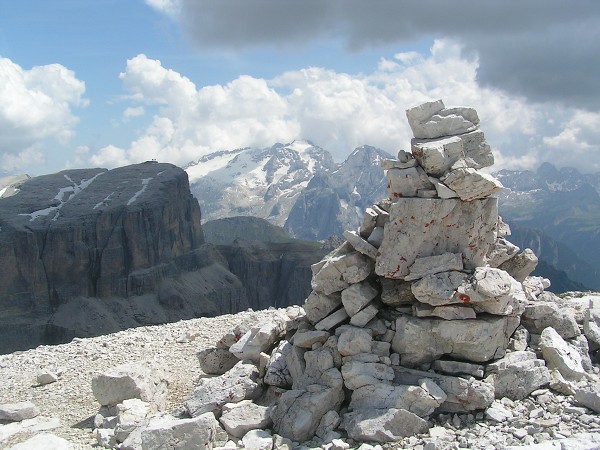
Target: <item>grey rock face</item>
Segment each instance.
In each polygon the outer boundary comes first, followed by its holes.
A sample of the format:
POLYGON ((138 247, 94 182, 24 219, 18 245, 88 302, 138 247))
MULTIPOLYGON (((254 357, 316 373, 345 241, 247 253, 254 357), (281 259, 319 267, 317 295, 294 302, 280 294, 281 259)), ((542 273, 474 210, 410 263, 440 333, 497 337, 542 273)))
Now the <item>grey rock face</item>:
POLYGON ((204 243, 198 204, 189 191, 187 173, 171 164, 145 163, 111 170, 101 169, 68 170, 55 174, 36 177, 22 183, 17 194, 0 200, 0 267, 4 268, 0 284, 0 307, 14 312, 0 319, 0 352, 4 353, 45 343, 61 342, 77 336, 88 336, 117 331, 130 326, 177 320, 194 315, 213 314, 231 308, 248 308, 239 281, 225 269, 215 264, 216 259, 204 243), (207 293, 199 302, 198 288, 207 293), (225 297, 230 301, 220 304, 225 297))
POLYGON ((385 226, 384 237, 376 263, 376 273, 387 278, 403 279, 409 272, 409 268, 417 258, 445 253, 462 253, 465 267, 469 269, 485 265, 487 252, 494 241, 493 231, 497 221, 497 200, 493 198, 468 202, 452 199, 436 199, 402 198, 392 205, 390 212, 390 222, 385 226))
POLYGON ((351 438, 359 441, 390 442, 398 441, 404 437, 426 432, 428 428, 427 421, 408 411, 401 409, 390 408, 392 409, 371 409, 355 411, 344 415, 342 424, 351 438))
POLYGON ((512 317, 490 316, 472 320, 447 320, 402 316, 396 320, 396 333, 392 342, 392 350, 401 355, 402 364, 408 367, 415 367, 421 364, 430 362, 445 355, 477 362, 483 362, 503 356, 508 345, 508 340, 518 325, 519 319, 512 317))

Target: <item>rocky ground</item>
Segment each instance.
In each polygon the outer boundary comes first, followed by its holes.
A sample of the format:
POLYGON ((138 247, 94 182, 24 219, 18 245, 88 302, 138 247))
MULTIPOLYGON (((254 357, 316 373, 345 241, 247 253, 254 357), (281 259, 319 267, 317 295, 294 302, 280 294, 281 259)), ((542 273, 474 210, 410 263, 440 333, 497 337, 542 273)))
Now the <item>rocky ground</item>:
MULTIPOLYGON (((50 426, 58 419, 61 425, 49 431, 72 442, 77 449, 93 448, 97 442, 93 432, 93 419, 100 407, 92 395, 91 382, 93 376, 110 368, 127 362, 149 360, 152 364, 165 370, 169 376, 168 408, 173 408, 180 404, 184 396, 189 395, 199 376, 203 375, 196 355, 199 350, 213 345, 222 335, 224 329, 232 329, 241 321, 259 321, 271 313, 267 311, 259 311, 220 316, 215 318, 201 318, 156 326, 135 328, 112 334, 94 338, 76 339, 69 343, 55 346, 41 346, 35 349, 0 356, 0 404, 30 401, 40 409, 40 416, 32 420, 32 427, 42 428, 45 421, 50 426), (38 373, 44 369, 58 375, 58 382, 39 386, 36 380, 38 373)), ((13 424, 0 425, 0 448, 7 448, 32 436, 33 432, 21 430, 13 424)))
MULTIPOLYGON (((100 407, 92 394, 91 381, 94 375, 126 362, 148 360, 155 367, 165 370, 169 378, 168 411, 180 406, 184 397, 191 393, 199 377, 204 376, 198 362, 197 353, 204 348, 212 347, 225 331, 233 329, 242 322, 258 322, 272 315, 273 311, 249 312, 218 317, 195 319, 157 326, 136 328, 96 338, 74 339, 71 343, 54 346, 41 346, 35 349, 0 356, 0 404, 30 401, 39 409, 40 415, 33 419, 0 425, 0 448, 7 449, 40 433, 50 433, 68 440, 75 449, 99 448, 93 429, 93 420, 100 407), (58 381, 43 385, 38 385, 37 376, 44 370, 58 375, 58 381)), ((384 445, 386 449, 409 448, 430 450, 452 448, 493 449, 546 443, 546 446, 532 448, 600 448, 600 416, 577 403, 574 397, 543 388, 522 401, 498 400, 488 409, 474 414, 439 414, 430 418, 431 427, 428 433, 407 438, 397 443, 384 445)), ((305 447, 357 448, 362 444, 343 438, 333 443, 314 441, 305 443, 305 447)), ((596 366, 594 372, 599 373, 600 369, 596 366)))

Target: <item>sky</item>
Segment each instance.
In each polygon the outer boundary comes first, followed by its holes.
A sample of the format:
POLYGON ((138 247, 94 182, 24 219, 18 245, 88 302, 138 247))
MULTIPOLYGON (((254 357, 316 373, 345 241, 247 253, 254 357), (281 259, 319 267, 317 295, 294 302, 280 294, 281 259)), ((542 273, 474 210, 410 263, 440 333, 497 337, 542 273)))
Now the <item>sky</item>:
POLYGON ((153 159, 183 166, 210 152, 250 146, 265 147, 304 138, 329 151, 340 162, 355 148, 366 143, 393 153, 410 148, 411 135, 404 111, 423 102, 441 98, 447 106, 472 106, 478 111, 484 133, 496 156, 495 169, 534 169, 545 161, 587 172, 600 172, 600 3, 596 0, 477 0, 84 0, 0 0, 0 175, 26 173, 33 176, 69 168, 100 167, 110 168, 153 159))

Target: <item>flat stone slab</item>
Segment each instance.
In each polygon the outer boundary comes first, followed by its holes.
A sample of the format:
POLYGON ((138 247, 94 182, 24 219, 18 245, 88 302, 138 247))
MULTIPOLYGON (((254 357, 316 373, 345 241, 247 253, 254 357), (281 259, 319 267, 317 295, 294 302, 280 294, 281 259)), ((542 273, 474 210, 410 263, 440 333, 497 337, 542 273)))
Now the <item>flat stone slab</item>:
POLYGON ((16 422, 24 420, 33 418, 39 415, 40 412, 36 405, 29 401, 24 401, 26 402, 22 402, 7 404, 0 404, 0 421, 12 421, 16 422))
POLYGON ((448 320, 429 318, 418 318, 410 316, 401 316, 396 321, 396 333, 392 342, 392 350, 401 355, 402 365, 409 367, 415 367, 425 363, 429 363, 445 355, 462 360, 478 362, 484 362, 504 356, 510 337, 519 324, 519 318, 507 316, 486 316, 482 318, 467 320, 448 320))
POLYGON ((445 108, 444 104, 442 100, 427 102, 409 109, 406 112, 407 118, 415 138, 424 139, 432 139, 461 134, 473 131, 477 129, 479 124, 479 118, 475 109, 468 107, 463 107, 445 108))
POLYGON ((388 278, 403 279, 409 274, 409 269, 417 258, 448 253, 462 253, 464 267, 468 270, 472 270, 479 266, 485 266, 488 252, 495 242, 494 232, 498 219, 497 199, 491 198, 466 202, 456 199, 435 199, 401 198, 390 207, 390 220, 384 228, 384 238, 379 250, 380 254, 377 258, 375 268, 377 274, 388 278))
POLYGON ((354 411, 343 416, 342 424, 351 438, 358 441, 379 442, 391 442, 398 441, 405 437, 423 433, 427 431, 429 427, 427 421, 408 411, 401 409, 371 409, 354 411))

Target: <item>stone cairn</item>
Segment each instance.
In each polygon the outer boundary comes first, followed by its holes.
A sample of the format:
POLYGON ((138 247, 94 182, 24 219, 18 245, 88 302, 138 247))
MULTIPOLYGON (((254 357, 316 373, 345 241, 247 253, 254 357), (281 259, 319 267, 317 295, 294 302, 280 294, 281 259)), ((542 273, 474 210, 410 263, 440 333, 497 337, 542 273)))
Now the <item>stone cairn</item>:
MULTIPOLYGON (((387 172, 389 197, 366 210, 360 230, 344 232, 346 242, 313 266, 312 292, 303 306, 274 312, 270 320, 257 324, 243 324, 225 334, 215 347, 203 350, 198 357, 203 371, 220 376, 203 378, 176 416, 157 416, 141 427, 118 426, 110 438, 122 443, 120 448, 158 448, 193 438, 211 448, 217 434, 227 432, 223 442, 233 437, 245 448, 285 448, 312 440, 317 446, 344 437, 363 442, 389 442, 429 431, 431 415, 442 413, 475 413, 486 410, 486 417, 502 421, 503 406, 494 399, 522 399, 543 385, 573 395, 572 383, 585 376, 580 355, 564 341, 580 334, 575 318, 561 312, 555 303, 538 301, 548 281, 530 275, 538 261, 530 249, 522 251, 505 239, 511 232, 498 215, 497 198, 490 196, 503 187, 496 179, 478 170, 493 165, 493 156, 480 128, 478 115, 473 108, 446 108, 440 99, 407 110, 407 118, 414 134, 410 153, 400 149, 397 160, 383 160, 382 166, 387 172), (528 348, 528 330, 536 330, 544 360, 528 348), (189 430, 203 430, 199 437, 189 430), (520 325, 522 315, 528 329, 520 325)), ((113 374, 105 374, 93 380, 97 399, 123 376, 122 367, 113 374)), ((101 402, 107 412, 120 400, 106 394, 101 402)), ((119 407, 129 415, 137 406, 133 404, 119 407)), ((144 395, 149 398, 156 394, 152 390, 144 395)), ((157 387, 161 381, 146 384, 157 387)))

